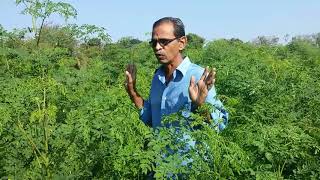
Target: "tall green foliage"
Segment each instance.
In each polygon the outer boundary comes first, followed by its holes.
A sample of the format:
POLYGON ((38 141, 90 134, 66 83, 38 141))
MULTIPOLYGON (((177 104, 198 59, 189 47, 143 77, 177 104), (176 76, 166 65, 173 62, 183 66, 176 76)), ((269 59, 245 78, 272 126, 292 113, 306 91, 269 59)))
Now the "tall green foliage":
MULTIPOLYGON (((217 77, 216 88, 221 99, 230 113, 229 125, 222 133, 218 133, 202 121, 201 113, 190 114, 192 118, 185 118, 180 112, 164 118, 165 123, 174 123, 189 124, 179 128, 168 126, 154 130, 144 125, 139 119, 139 112, 134 108, 123 87, 124 77, 124 70, 127 64, 134 62, 138 67, 137 87, 142 96, 147 98, 153 73, 158 64, 147 42, 125 44, 121 42, 107 44, 98 48, 92 45, 74 46, 79 55, 71 54, 68 42, 56 46, 53 42, 39 49, 31 49, 26 41, 21 40, 20 46, 11 46, 9 32, 1 29, 0 81, 0 176, 17 179, 143 179, 148 173, 153 172, 156 178, 225 179, 319 179, 320 123, 319 119, 320 105, 320 83, 318 79, 320 70, 320 51, 316 45, 305 41, 295 40, 286 45, 259 45, 233 40, 218 40, 209 42, 204 47, 196 46, 188 47, 184 53, 194 61, 204 66, 209 65, 217 68, 217 77), (75 68, 75 64, 80 55, 87 56, 86 68, 75 68), (195 141, 195 147, 184 153, 179 151, 188 143, 185 135, 195 141), (180 164, 191 159, 193 164, 184 166, 180 164)), ((44 32, 43 40, 49 42, 52 34, 44 32)))

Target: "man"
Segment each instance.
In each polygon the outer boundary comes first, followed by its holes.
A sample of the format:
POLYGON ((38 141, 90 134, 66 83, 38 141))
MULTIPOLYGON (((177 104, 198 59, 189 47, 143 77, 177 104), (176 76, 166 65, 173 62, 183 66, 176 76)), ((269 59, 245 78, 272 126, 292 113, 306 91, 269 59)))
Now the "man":
POLYGON ((152 38, 150 44, 158 61, 161 65, 156 71, 153 77, 149 98, 145 100, 140 96, 135 87, 135 73, 131 70, 126 70, 126 89, 132 101, 137 108, 141 109, 140 117, 144 123, 156 127, 161 126, 161 118, 165 115, 177 112, 182 109, 186 109, 191 112, 193 112, 205 103, 209 103, 215 107, 208 117, 207 122, 218 131, 220 131, 225 128, 228 120, 228 114, 223 108, 222 104, 216 97, 216 93, 213 87, 215 80, 215 69, 210 70, 207 68, 204 69, 197 65, 191 63, 188 57, 184 57, 182 53, 187 44, 187 39, 185 35, 184 25, 179 18, 167 17, 160 19, 153 24, 152 38))

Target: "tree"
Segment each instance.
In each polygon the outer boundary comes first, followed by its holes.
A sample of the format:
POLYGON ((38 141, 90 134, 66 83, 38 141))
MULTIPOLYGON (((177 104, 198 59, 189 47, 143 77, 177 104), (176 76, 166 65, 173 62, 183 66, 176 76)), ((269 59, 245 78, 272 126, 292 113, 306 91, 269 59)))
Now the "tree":
POLYGON ((22 12, 24 14, 31 15, 32 17, 32 27, 31 31, 34 33, 35 37, 37 40, 37 46, 39 46, 42 28, 43 28, 45 20, 51 15, 54 13, 56 13, 60 15, 66 20, 70 18, 71 17, 75 18, 77 14, 76 10, 73 6, 68 3, 60 2, 54 2, 50 0, 16 0, 16 5, 24 4, 22 5, 26 6, 22 12), (39 28, 37 27, 39 22, 40 20, 40 26, 39 28))
POLYGON ((127 48, 129 48, 133 46, 142 42, 143 41, 141 41, 138 39, 134 38, 130 36, 128 37, 123 37, 120 39, 119 39, 117 43, 127 48))
POLYGON ((97 38, 92 38, 88 40, 87 43, 88 46, 92 46, 101 47, 102 45, 101 39, 97 38))
POLYGON ((199 36, 199 35, 191 33, 189 33, 188 35, 187 33, 188 45, 191 48, 202 48, 204 44, 205 40, 204 38, 199 36))
POLYGON ((254 41, 253 39, 253 44, 258 45, 267 46, 271 46, 275 45, 279 42, 279 38, 274 36, 258 36, 254 41))
POLYGON ((24 39, 27 32, 27 31, 25 28, 19 29, 14 28, 12 31, 8 31, 3 28, 1 24, 0 27, 0 47, 3 48, 7 47, 8 48, 17 48, 24 44, 23 38, 24 39))
POLYGON ((56 25, 49 26, 45 25, 42 29, 40 44, 46 44, 52 47, 55 47, 66 48, 71 52, 72 52, 77 43, 76 39, 72 34, 71 32, 67 30, 63 27, 56 25))
POLYGON ((105 28, 103 27, 99 27, 94 25, 84 24, 80 26, 76 24, 69 24, 64 28, 67 30, 78 40, 80 44, 88 44, 90 40, 90 44, 91 43, 94 41, 97 43, 99 40, 99 45, 104 45, 110 43, 111 41, 110 35, 107 33, 105 28))

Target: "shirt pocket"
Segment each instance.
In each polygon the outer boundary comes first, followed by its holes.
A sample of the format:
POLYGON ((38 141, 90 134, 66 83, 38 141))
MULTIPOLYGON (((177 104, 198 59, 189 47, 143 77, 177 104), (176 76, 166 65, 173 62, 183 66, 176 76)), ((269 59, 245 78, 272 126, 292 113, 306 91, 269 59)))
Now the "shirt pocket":
POLYGON ((170 110, 171 108, 171 112, 178 112, 180 110, 184 109, 185 106, 189 104, 189 101, 187 96, 186 96, 182 93, 174 93, 167 97, 167 99, 166 106, 167 104, 170 110))

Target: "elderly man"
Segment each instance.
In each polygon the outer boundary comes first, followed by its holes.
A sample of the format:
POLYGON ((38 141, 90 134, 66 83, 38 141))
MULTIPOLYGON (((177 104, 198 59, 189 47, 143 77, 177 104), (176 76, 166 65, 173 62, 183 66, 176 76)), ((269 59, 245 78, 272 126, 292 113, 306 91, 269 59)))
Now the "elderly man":
POLYGON ((205 103, 209 103, 215 107, 213 111, 208 113, 207 122, 218 131, 224 129, 228 121, 228 114, 224 109, 222 104, 217 98, 215 88, 213 87, 215 80, 215 69, 202 68, 197 65, 192 63, 189 58, 183 56, 182 51, 187 46, 187 40, 183 23, 179 18, 165 17, 160 19, 153 24, 152 37, 150 44, 158 61, 161 65, 155 72, 152 82, 149 99, 145 100, 140 96, 135 87, 135 73, 131 70, 126 70, 126 89, 132 101, 136 107, 140 109, 140 119, 146 124, 155 128, 161 126, 161 120, 164 115, 175 113, 182 109, 186 109, 191 112, 194 112, 197 108, 205 103))

